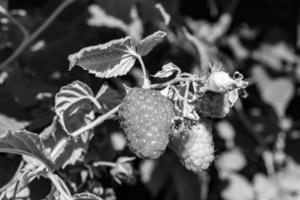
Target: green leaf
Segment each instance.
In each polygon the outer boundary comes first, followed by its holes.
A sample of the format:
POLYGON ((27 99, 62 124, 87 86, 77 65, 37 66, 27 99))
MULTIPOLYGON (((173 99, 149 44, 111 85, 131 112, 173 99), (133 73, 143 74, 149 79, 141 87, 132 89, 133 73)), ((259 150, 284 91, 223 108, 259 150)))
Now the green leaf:
POLYGON ((56 145, 62 141, 63 140, 68 140, 67 144, 66 145, 60 153, 55 157, 53 161, 55 165, 55 169, 59 169, 61 167, 63 168, 70 164, 72 165, 76 163, 78 161, 80 161, 84 159, 84 155, 87 150, 90 141, 93 135, 93 131, 88 131, 84 133, 82 133, 79 137, 75 138, 70 138, 68 134, 65 131, 60 123, 59 123, 57 118, 55 118, 50 126, 43 130, 41 134, 39 135, 45 146, 48 152, 52 152, 56 145))
POLYGON ((73 132, 86 125, 89 117, 88 115, 93 114, 95 106, 99 110, 101 107, 97 101, 91 89, 85 84, 79 81, 75 81, 67 86, 62 87, 60 91, 56 94, 55 101, 55 111, 58 116, 63 127, 68 134, 70 134, 73 132))
POLYGON ((100 103, 102 110, 104 113, 110 110, 122 102, 122 100, 125 96, 126 95, 118 91, 113 89, 106 84, 103 84, 99 90, 96 96, 98 102, 100 103))
POLYGON ((69 70, 70 70, 76 65, 78 65, 90 73, 95 74, 96 77, 105 78, 109 78, 124 75, 132 68, 135 62, 136 58, 135 43, 131 37, 121 38, 122 39, 113 40, 107 43, 94 46, 87 47, 82 49, 78 52, 69 56, 68 58, 70 62, 69 70))
POLYGON ((89 193, 85 192, 87 193, 82 193, 76 194, 73 196, 74 200, 101 200, 103 199, 91 193, 89 193))
POLYGON ((158 31, 156 32, 140 41, 140 42, 137 48, 137 53, 141 55, 142 56, 146 55, 156 46, 160 43, 161 43, 164 38, 166 35, 166 33, 162 31, 158 31))
POLYGON ((3 134, 0 134, 0 152, 10 153, 23 155, 27 155, 29 156, 37 159, 50 169, 53 169, 54 165, 46 151, 44 144, 41 140, 38 135, 24 130, 25 131, 19 131, 15 132, 9 131, 3 134))
POLYGON ((172 63, 168 63, 163 66, 161 71, 159 71, 154 75, 153 76, 153 77, 162 78, 166 78, 171 76, 172 75, 177 72, 181 72, 180 71, 179 67, 172 63))

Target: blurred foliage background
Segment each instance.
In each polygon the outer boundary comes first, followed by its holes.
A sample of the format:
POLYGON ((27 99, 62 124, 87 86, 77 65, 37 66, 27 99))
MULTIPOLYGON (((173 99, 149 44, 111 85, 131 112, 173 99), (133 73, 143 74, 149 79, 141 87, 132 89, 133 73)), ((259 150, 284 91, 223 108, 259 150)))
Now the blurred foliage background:
MULTIPOLYGON (((154 74, 164 63, 172 62, 187 72, 197 72, 209 69, 209 63, 222 65, 224 70, 229 72, 240 71, 250 84, 247 90, 248 97, 239 102, 226 119, 215 120, 213 133, 217 158, 209 170, 198 175, 187 172, 170 150, 158 160, 135 160, 133 163, 135 179, 119 186, 110 176, 106 168, 94 170, 94 176, 90 176, 87 168, 81 163, 66 167, 58 172, 70 188, 74 187, 101 195, 105 200, 120 199, 187 200, 208 199, 243 200, 300 199, 300 150, 300 94, 299 90, 300 74, 300 2, 296 0, 136 0, 75 0, 60 13, 57 18, 8 65, 0 68, 0 131, 25 128, 31 131, 40 132, 51 123, 54 116, 53 108, 54 96, 60 87, 74 80, 81 80, 95 90, 107 80, 98 79, 79 68, 68 71, 68 55, 84 47, 101 43, 129 35, 138 40, 158 30, 168 32, 167 39, 144 59, 150 74, 154 74)), ((43 23, 62 1, 58 0, 0 0, 1 9, 6 9, 10 14, 0 13, 0 59, 2 63, 11 56, 22 42, 43 23)), ((94 138, 85 157, 85 163, 100 160, 114 161, 121 155, 131 155, 125 144, 123 133, 116 121, 108 121, 96 129, 94 138)), ((0 186, 4 185, 12 178, 22 157, 7 154, 0 154, 0 186)), ((141 71, 137 66, 125 77, 111 79, 106 82, 118 92, 116 98, 122 98, 124 90, 122 84, 133 86, 140 84, 141 71)), ((40 178, 29 185, 29 199, 44 199, 51 189, 49 181, 40 178)))

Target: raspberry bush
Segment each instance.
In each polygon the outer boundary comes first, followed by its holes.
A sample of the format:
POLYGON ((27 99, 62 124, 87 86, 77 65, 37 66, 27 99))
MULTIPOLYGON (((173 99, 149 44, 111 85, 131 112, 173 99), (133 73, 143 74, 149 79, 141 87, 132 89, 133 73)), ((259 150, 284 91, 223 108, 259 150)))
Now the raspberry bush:
MULTIPOLYGON (((171 1, 129 1, 93 0, 9 1, 0 1, 0 183, 0 200, 28 199, 65 200, 107 200, 124 199, 233 200, 298 199, 300 195, 298 153, 291 149, 297 147, 298 129, 298 109, 299 59, 293 45, 285 41, 280 29, 249 24, 240 19, 238 9, 253 8, 248 5, 257 3, 240 1, 171 1), (192 13, 188 11, 208 6, 207 12, 192 13), (275 32, 274 38, 267 40, 275 32), (198 6, 187 5, 192 2, 198 6)), ((281 9, 288 8, 283 6, 280 10, 264 8, 264 12, 281 13, 277 19, 283 16, 281 9)), ((285 25, 284 30, 296 30, 296 28, 285 25)), ((296 41, 295 33, 288 41, 296 41)), ((296 20, 288 19, 288 25, 296 20)))

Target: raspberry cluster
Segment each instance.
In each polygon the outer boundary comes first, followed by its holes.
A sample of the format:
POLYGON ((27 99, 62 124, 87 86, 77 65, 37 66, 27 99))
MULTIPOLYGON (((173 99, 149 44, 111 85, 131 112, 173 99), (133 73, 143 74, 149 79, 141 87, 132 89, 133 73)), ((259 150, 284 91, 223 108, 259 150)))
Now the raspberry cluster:
POLYGON ((208 76, 200 83, 195 81, 190 84, 190 82, 183 82, 168 88, 172 95, 168 93, 164 96, 159 90, 140 88, 136 88, 130 89, 120 106, 118 113, 121 125, 124 130, 128 143, 129 147, 138 157, 154 159, 162 155, 168 145, 176 154, 184 166, 195 173, 201 172, 209 167, 214 158, 214 148, 211 130, 205 118, 221 118, 226 116, 238 98, 238 90, 246 88, 246 82, 242 81, 242 77, 231 78, 226 72, 215 71, 208 76), (190 90, 190 85, 195 86, 190 90))

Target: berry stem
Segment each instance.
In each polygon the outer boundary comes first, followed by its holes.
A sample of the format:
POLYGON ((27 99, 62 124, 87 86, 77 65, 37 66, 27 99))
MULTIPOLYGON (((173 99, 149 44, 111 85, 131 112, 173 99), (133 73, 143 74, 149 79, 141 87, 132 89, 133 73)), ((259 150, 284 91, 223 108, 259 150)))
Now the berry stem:
POLYGON ((116 165, 116 164, 112 162, 100 161, 98 162, 93 163, 93 166, 96 167, 100 166, 115 167, 116 165))
POLYGON ((187 108, 188 102, 187 104, 188 99, 188 95, 189 91, 190 81, 186 81, 186 87, 184 99, 183 110, 183 117, 186 117, 187 115, 187 108))
POLYGON ((203 82, 204 80, 203 78, 199 77, 192 77, 194 76, 190 77, 184 78, 181 77, 173 79, 164 83, 154 84, 153 83, 150 87, 154 89, 155 88, 163 88, 169 85, 172 85, 180 82, 191 81, 198 81, 203 82))
POLYGON ((136 56, 139 61, 140 64, 142 69, 144 82, 142 88, 149 89, 150 87, 150 81, 147 75, 147 73, 146 68, 141 56, 137 54, 136 56))

